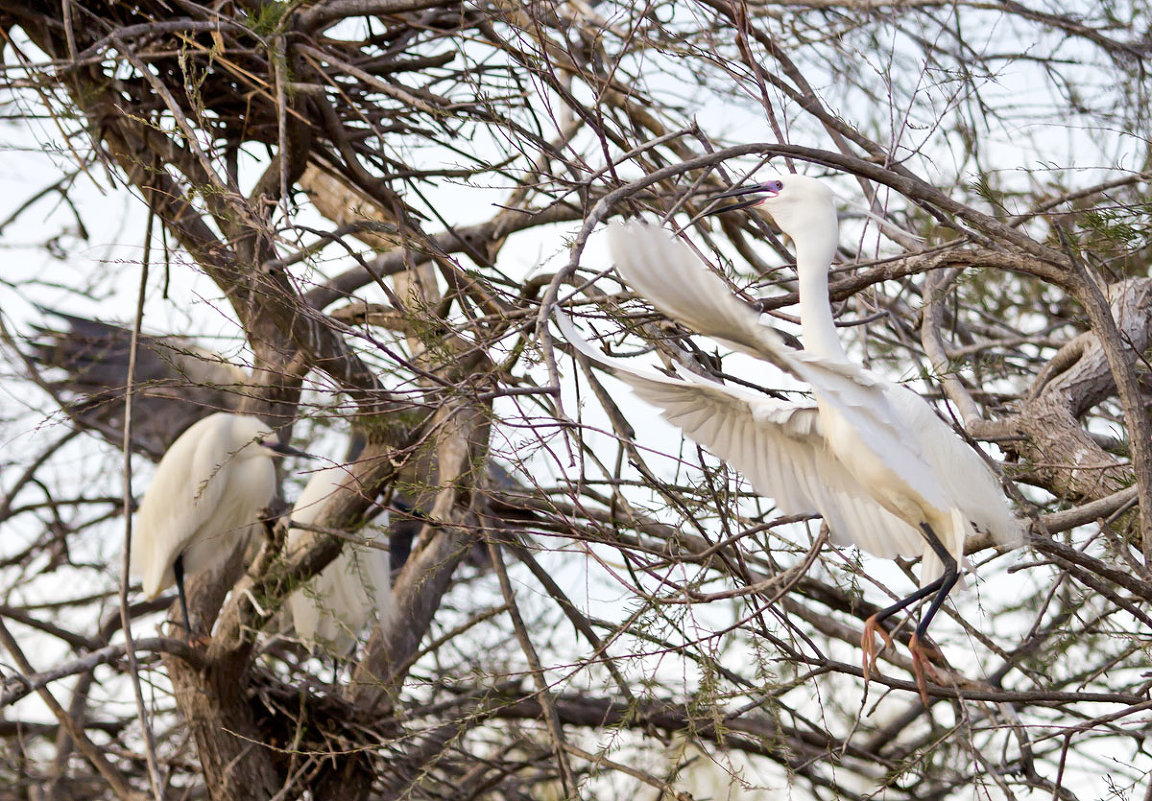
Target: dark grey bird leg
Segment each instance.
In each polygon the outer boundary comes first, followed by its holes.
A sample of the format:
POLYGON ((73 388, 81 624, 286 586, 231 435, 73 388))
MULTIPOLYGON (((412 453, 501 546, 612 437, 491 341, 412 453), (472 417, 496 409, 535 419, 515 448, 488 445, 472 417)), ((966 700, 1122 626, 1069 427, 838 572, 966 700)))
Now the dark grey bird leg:
POLYGON ((957 563, 932 529, 927 523, 921 523, 921 529, 926 541, 944 565, 944 572, 940 577, 892 605, 870 616, 866 622, 862 645, 864 656, 863 672, 866 681, 869 677, 871 664, 875 660, 874 633, 878 630, 889 645, 892 639, 881 625, 883 621, 914 603, 930 595, 936 594, 910 640, 909 649, 913 656, 914 671, 922 699, 927 707, 928 701, 924 672, 925 658, 921 642, 927 635, 928 627, 957 581, 959 573, 957 563))
POLYGON ((192 634, 184 584, 184 574, 183 555, 179 554, 176 558, 173 564, 173 571, 178 592, 178 595, 187 639, 191 643, 192 634))
POLYGON ((939 584, 936 595, 916 629, 915 636, 922 638, 926 635, 929 625, 958 580, 959 574, 957 562, 945 547, 927 523, 922 523, 921 527, 927 541, 934 552, 940 559, 944 567, 944 572, 940 578, 928 585, 928 589, 939 584))

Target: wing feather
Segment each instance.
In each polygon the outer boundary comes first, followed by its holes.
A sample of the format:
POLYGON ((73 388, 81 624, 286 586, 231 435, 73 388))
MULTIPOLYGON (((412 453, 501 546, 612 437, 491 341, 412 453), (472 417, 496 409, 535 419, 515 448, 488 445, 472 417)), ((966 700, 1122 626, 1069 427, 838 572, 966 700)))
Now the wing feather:
POLYGON ((773 498, 784 514, 820 514, 825 518, 837 543, 857 545, 881 556, 921 556, 925 542, 916 530, 880 506, 825 445, 818 408, 783 404, 751 392, 690 374, 685 378, 672 378, 637 368, 595 350, 579 334, 567 316, 557 310, 556 321, 566 340, 584 355, 630 385, 639 397, 659 408, 664 418, 679 426, 688 437, 742 472, 758 493, 773 498))
MULTIPOLYGON (((396 608, 390 584, 389 554, 382 550, 346 542, 339 555, 304 587, 294 592, 286 602, 297 636, 311 643, 322 642, 330 644, 335 652, 345 653, 354 645, 356 636, 374 613, 380 621, 387 621, 394 615, 396 608)), ((309 525, 316 522, 329 504, 341 493, 356 491, 345 486, 349 471, 345 465, 334 465, 315 472, 298 497, 291 514, 293 522, 309 525)), ((286 545, 290 552, 305 547, 319 535, 314 532, 293 526, 289 531, 286 545)))
POLYGON ((665 314, 708 336, 768 362, 810 384, 818 400, 842 418, 844 425, 838 429, 851 435, 843 442, 833 439, 845 464, 851 467, 859 463, 858 475, 875 471, 882 461, 883 470, 898 477, 908 488, 944 513, 949 501, 919 449, 912 446, 901 417, 888 400, 885 389, 891 385, 848 361, 828 359, 787 347, 773 330, 759 322, 759 313, 741 300, 684 244, 659 227, 633 221, 609 226, 609 247, 621 276, 665 314))
POLYGON ((163 456, 137 513, 130 559, 133 574, 140 575, 145 597, 152 598, 174 583, 173 564, 202 526, 209 520, 220 501, 226 482, 225 477, 218 475, 228 467, 217 464, 217 440, 231 415, 216 414, 198 421, 180 436, 163 456), (198 486, 188 481, 189 475, 210 477, 198 486))
POLYGON ((889 400, 905 421, 907 429, 916 440, 930 467, 957 508, 981 530, 990 533, 1000 545, 1014 547, 1022 543, 1024 538, 1024 527, 1009 505, 1001 488, 999 479, 981 455, 966 442, 918 395, 905 387, 891 384, 887 393, 889 400))

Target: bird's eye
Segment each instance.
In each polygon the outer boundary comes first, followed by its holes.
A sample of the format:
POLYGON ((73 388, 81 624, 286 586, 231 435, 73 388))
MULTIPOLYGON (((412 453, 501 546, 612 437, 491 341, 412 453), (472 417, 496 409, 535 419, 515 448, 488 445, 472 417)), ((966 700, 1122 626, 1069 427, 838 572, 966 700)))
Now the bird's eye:
POLYGON ((783 182, 779 180, 776 180, 769 183, 770 188, 778 192, 783 189, 783 182))

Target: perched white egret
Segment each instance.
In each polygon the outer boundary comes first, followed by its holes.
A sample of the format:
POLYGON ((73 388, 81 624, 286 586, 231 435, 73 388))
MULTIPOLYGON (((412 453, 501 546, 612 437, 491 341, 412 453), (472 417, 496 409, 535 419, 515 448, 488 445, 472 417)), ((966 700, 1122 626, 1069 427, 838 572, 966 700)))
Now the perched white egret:
POLYGON ((875 658, 875 631, 890 639, 881 622, 915 601, 935 594, 909 642, 918 685, 926 703, 924 643, 930 622, 956 582, 965 539, 975 526, 1006 547, 1021 543, 1024 527, 1010 509, 992 469, 919 396, 848 361, 835 330, 828 294, 828 273, 838 242, 838 221, 831 191, 814 178, 791 175, 722 195, 755 195, 736 207, 759 205, 794 242, 799 277, 801 330, 807 351, 793 351, 683 243, 657 228, 640 223, 614 224, 608 232, 611 251, 623 279, 662 311, 699 332, 777 365, 812 385, 815 405, 790 404, 687 372, 682 379, 641 370, 590 347, 562 313, 557 318, 564 335, 580 352, 611 370, 692 439, 740 470, 759 492, 774 499, 784 514, 821 514, 838 544, 853 544, 882 557, 922 557, 921 589, 867 619, 863 639, 865 679, 875 658))
MULTIPOLYGON (((295 591, 286 602, 296 634, 312 647, 321 642, 340 655, 348 653, 355 644, 358 633, 374 615, 385 627, 395 617, 396 609, 390 583, 390 555, 388 551, 352 543, 345 543, 338 557, 303 587, 295 591)), ((292 523, 309 525, 318 520, 328 504, 344 493, 355 492, 355 487, 344 484, 350 475, 347 465, 334 465, 315 472, 299 495, 291 514, 292 523)), ((286 546, 289 551, 305 546, 319 534, 294 526, 289 532, 286 546)), ((385 531, 389 525, 388 514, 385 510, 382 525, 385 531)))
POLYGON ((186 631, 191 634, 183 577, 216 568, 247 542, 259 523, 259 513, 270 504, 276 490, 276 476, 272 459, 281 454, 304 455, 280 442, 268 424, 255 417, 218 412, 196 422, 175 441, 162 458, 137 514, 130 557, 132 573, 141 577, 144 595, 150 599, 176 583, 186 631))

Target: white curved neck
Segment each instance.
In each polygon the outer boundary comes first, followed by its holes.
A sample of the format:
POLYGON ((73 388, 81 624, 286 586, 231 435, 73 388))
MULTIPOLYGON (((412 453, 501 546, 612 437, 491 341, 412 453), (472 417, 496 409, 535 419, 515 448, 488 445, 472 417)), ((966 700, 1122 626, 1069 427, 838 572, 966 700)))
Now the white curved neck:
POLYGON ((838 227, 834 210, 830 219, 825 219, 807 226, 792 237, 796 247, 797 268, 799 279, 799 300, 802 336, 806 348, 816 354, 826 358, 844 361, 846 356, 835 328, 828 292, 828 275, 838 240, 838 227))

